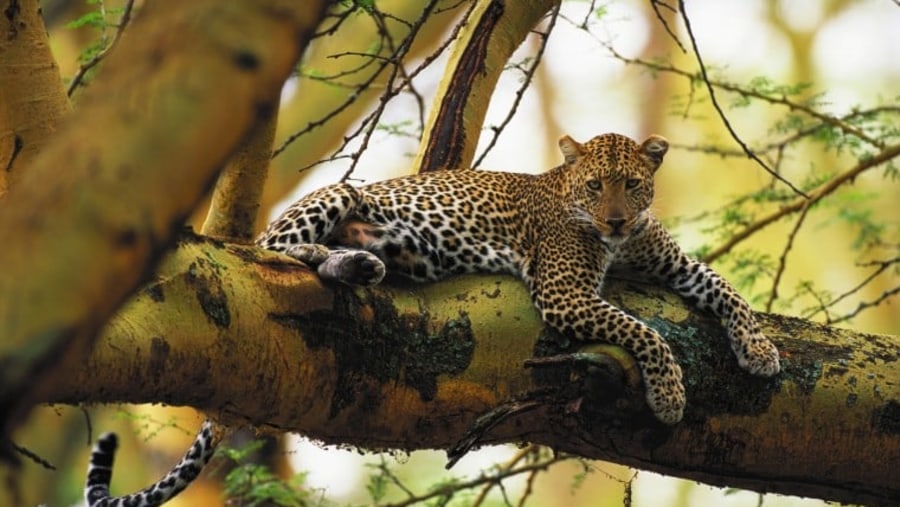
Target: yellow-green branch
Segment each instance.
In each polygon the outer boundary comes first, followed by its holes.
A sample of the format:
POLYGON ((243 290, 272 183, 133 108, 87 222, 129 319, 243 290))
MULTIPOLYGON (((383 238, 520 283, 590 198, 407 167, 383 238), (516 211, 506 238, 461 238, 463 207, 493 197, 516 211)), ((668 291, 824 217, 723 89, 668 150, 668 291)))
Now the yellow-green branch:
POLYGON ((198 0, 190 2, 169 1, 149 2, 107 60, 95 83, 84 93, 77 110, 0 203, 0 345, 0 431, 7 432, 28 408, 31 397, 42 397, 81 360, 100 327, 153 268, 232 151, 266 109, 271 109, 307 38, 322 17, 324 2, 198 0))
POLYGON ((297 432, 322 441, 374 448, 448 448, 470 428, 479 416, 514 398, 536 405, 531 411, 505 420, 484 435, 484 442, 536 442, 567 452, 715 484, 867 504, 888 504, 900 494, 900 410, 897 338, 851 332, 775 315, 761 315, 764 330, 782 350, 784 372, 774 379, 754 378, 739 369, 728 347, 722 327, 709 316, 693 312, 674 294, 638 281, 610 280, 605 297, 660 330, 669 340, 684 371, 689 401, 684 421, 673 428, 661 426, 642 405, 642 394, 626 392, 619 400, 596 401, 607 394, 581 389, 564 368, 523 369, 524 360, 553 348, 540 338, 548 337, 521 282, 509 277, 467 276, 428 285, 385 286, 369 290, 325 287, 307 269, 281 256, 256 249, 193 239, 184 241, 163 264, 154 283, 142 290, 107 327, 88 361, 44 396, 43 401, 62 403, 101 402, 157 402, 198 407, 228 423, 256 425, 297 432), (637 412, 620 408, 637 403, 637 412))

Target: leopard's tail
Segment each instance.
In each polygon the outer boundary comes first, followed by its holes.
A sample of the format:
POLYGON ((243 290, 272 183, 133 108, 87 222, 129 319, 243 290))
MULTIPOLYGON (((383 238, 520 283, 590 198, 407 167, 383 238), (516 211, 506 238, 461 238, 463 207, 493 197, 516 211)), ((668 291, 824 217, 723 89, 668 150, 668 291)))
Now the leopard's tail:
POLYGON ((106 433, 99 438, 93 448, 88 468, 85 490, 85 499, 87 507, 155 507, 167 502, 187 487, 199 474, 214 452, 215 446, 214 430, 212 421, 206 419, 191 446, 177 465, 158 481, 138 492, 126 496, 112 497, 109 489, 111 480, 114 457, 117 446, 117 436, 113 433, 106 433))

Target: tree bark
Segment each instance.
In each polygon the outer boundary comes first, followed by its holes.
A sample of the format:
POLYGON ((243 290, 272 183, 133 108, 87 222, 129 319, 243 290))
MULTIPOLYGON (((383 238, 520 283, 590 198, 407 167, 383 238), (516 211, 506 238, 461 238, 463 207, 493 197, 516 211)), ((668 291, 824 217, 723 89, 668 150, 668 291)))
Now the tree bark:
POLYGON ((0 396, 0 430, 6 435, 34 398, 66 376, 88 348, 97 331, 120 304, 152 270, 161 253, 170 245, 180 224, 208 188, 219 169, 263 111, 272 106, 310 34, 323 15, 324 2, 242 1, 199 0, 191 2, 150 2, 106 62, 100 79, 86 92, 69 124, 46 146, 0 205, 0 244, 16 247, 0 249, 0 396))
POLYGON ((27 168, 51 135, 70 111, 70 105, 60 78, 58 67, 50 50, 50 45, 37 0, 5 1, 0 20, 0 114, 0 199, 20 176, 20 172, 27 168))
POLYGON ((418 173, 446 169, 463 169, 471 166, 489 103, 497 82, 508 60, 530 31, 558 0, 546 0, 523 2, 505 2, 497 0, 481 0, 461 30, 453 49, 435 99, 413 166, 418 173))
POLYGON ((277 99, 276 104, 266 117, 260 119, 220 174, 214 187, 206 218, 201 229, 201 233, 221 240, 248 243, 252 241, 261 198, 268 171, 278 116, 277 99))
POLYGON ((143 289, 107 327, 89 359, 64 382, 57 382, 42 401, 61 403, 102 402, 158 402, 199 407, 229 425, 249 424, 300 433, 321 441, 375 448, 448 448, 470 429, 478 417, 514 399, 513 408, 531 404, 529 412, 498 419, 500 423, 481 436, 484 443, 531 441, 566 452, 715 484, 856 503, 888 506, 900 498, 900 409, 897 338, 841 330, 777 315, 760 315, 765 331, 782 350, 784 372, 773 379, 754 378, 739 369, 726 343, 723 328, 713 317, 692 311, 670 292, 637 280, 610 280, 605 297, 666 335, 683 368, 689 401, 684 421, 672 428, 659 424, 642 405, 643 393, 626 389, 616 397, 589 387, 591 380, 561 367, 523 368, 523 360, 557 347, 558 341, 543 326, 520 282, 509 277, 465 276, 430 285, 398 284, 367 290, 325 286, 301 265, 267 251, 192 238, 184 240, 162 265, 154 283, 143 289))

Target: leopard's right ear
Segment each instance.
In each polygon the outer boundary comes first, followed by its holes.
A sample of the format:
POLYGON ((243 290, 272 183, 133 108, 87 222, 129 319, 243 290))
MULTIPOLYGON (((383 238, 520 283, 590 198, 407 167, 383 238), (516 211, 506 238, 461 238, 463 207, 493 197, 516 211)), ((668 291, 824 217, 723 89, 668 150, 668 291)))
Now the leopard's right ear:
POLYGON ((577 158, 585 153, 582 145, 567 135, 565 135, 559 139, 558 144, 567 164, 573 164, 577 158))
POLYGON ((655 134, 648 137, 640 146, 640 152, 648 161, 654 171, 660 166, 669 147, 669 142, 663 137, 655 134))

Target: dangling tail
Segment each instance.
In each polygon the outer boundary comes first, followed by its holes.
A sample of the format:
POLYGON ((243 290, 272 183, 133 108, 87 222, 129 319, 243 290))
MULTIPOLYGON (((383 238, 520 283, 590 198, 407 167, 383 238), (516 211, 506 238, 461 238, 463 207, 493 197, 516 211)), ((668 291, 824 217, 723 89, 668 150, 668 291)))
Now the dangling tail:
POLYGON ((103 434, 97 441, 92 451, 87 473, 85 492, 85 500, 88 507, 156 507, 170 500, 183 490, 197 477, 212 455, 215 448, 213 423, 207 419, 203 424, 190 448, 178 464, 157 482, 134 494, 118 497, 111 497, 109 489, 111 480, 114 457, 117 446, 117 436, 112 433, 103 434))

